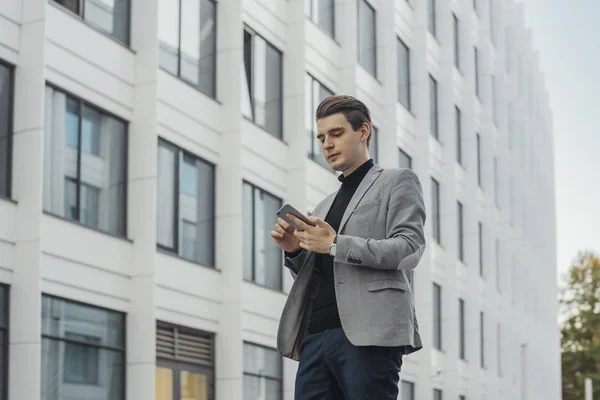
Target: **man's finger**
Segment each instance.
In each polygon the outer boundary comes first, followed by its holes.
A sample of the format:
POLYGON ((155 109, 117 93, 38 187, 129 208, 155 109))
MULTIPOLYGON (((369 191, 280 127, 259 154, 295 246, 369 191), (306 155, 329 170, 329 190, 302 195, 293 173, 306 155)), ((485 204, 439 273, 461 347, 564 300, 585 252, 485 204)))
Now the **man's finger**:
POLYGON ((317 217, 311 216, 310 215, 309 220, 313 222, 319 227, 323 228, 327 226, 327 223, 319 218, 317 217))
POLYGON ((288 231, 291 227, 292 229, 291 225, 281 218, 278 218, 277 224, 278 223, 284 230, 288 231))
POLYGON ((275 226, 275 230, 283 236, 284 235, 287 233, 288 233, 280 224, 276 224, 275 226))
POLYGON ((305 230, 310 226, 295 216, 289 213, 287 214, 288 218, 289 218, 303 230, 305 230))
POLYGON ((283 238, 283 234, 280 233, 275 231, 270 231, 270 235, 274 238, 277 239, 281 239, 283 238))

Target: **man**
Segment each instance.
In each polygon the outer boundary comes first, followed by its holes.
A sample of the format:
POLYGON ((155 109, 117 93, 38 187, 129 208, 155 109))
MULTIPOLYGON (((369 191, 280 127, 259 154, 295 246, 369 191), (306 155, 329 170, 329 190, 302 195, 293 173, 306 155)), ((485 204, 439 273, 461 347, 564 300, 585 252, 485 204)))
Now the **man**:
POLYGON ((425 249, 424 233, 425 211, 420 183, 415 173, 408 169, 382 169, 369 158, 368 148, 371 132, 371 121, 369 109, 355 97, 339 95, 326 98, 317 109, 316 115, 318 132, 323 154, 332 168, 340 173, 341 188, 318 204, 310 220, 317 225, 311 226, 292 216, 287 215, 303 229, 297 231, 280 218, 270 235, 285 252, 285 263, 295 280, 283 311, 278 332, 278 349, 286 357, 299 361, 294 400, 339 399, 358 400, 373 399, 380 400, 397 399, 399 375, 403 355, 422 348, 408 273, 416 267, 425 249))

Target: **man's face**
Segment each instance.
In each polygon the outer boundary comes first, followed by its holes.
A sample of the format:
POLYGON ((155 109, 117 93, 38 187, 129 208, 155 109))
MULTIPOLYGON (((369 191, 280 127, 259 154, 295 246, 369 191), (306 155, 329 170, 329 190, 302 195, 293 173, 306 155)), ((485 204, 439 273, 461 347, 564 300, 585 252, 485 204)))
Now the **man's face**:
POLYGON ((364 158, 366 142, 370 131, 369 125, 365 123, 355 132, 343 113, 338 113, 327 117, 317 120, 317 138, 321 141, 323 154, 328 163, 334 170, 343 172, 347 170, 353 169, 360 165, 364 158))

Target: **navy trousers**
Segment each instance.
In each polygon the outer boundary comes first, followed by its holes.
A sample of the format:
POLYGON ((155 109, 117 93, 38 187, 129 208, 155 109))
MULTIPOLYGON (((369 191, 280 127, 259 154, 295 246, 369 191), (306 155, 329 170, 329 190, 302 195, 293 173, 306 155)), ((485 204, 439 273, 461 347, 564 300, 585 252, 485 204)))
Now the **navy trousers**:
POLYGON ((397 347, 355 346, 350 343, 342 329, 339 328, 306 335, 301 342, 299 366, 296 377, 295 400, 397 400, 398 394, 399 373, 401 369, 403 352, 403 346, 397 347))

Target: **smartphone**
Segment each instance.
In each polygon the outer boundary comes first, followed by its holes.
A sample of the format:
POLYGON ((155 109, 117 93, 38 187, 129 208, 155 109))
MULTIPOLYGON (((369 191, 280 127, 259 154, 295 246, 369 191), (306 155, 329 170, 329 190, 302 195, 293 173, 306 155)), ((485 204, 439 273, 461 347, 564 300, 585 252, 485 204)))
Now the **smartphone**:
POLYGON ((302 229, 290 219, 288 218, 286 214, 291 214, 298 218, 307 224, 313 226, 317 225, 311 221, 305 216, 292 206, 288 204, 284 204, 277 212, 277 215, 297 230, 302 231, 302 229))

